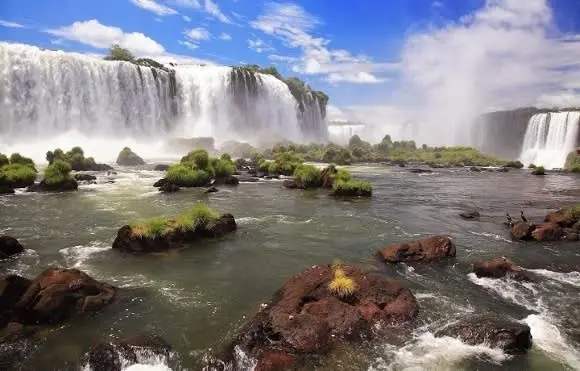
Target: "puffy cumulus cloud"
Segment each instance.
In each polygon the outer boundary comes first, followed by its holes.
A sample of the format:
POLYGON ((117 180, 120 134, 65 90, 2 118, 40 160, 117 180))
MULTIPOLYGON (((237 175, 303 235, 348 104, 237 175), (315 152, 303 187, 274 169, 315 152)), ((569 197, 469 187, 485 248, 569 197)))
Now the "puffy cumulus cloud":
POLYGON ((154 0, 129 0, 136 6, 156 14, 159 16, 165 16, 178 14, 177 11, 165 5, 158 3, 154 0))
POLYGON ((487 0, 482 8, 440 29, 426 31, 412 35, 407 40, 401 55, 402 87, 402 97, 421 108, 422 116, 416 119, 420 122, 419 139, 428 143, 452 144, 469 142, 468 133, 474 117, 487 110, 528 105, 564 106, 578 101, 578 92, 580 87, 580 42, 578 35, 554 36, 555 26, 547 0, 487 0))
POLYGON ((184 35, 189 39, 196 41, 208 40, 211 36, 211 33, 206 29, 202 27, 197 27, 192 29, 184 31, 184 35))
POLYGON ((117 44, 132 51, 136 54, 143 55, 160 55, 165 52, 164 47, 154 40, 139 32, 125 32, 120 28, 101 24, 98 20, 93 19, 86 21, 78 21, 68 26, 64 26, 57 29, 51 29, 45 30, 45 32, 63 39, 77 41, 96 48, 108 48, 113 44, 117 44))
POLYGON ((300 49, 302 53, 301 57, 294 64, 292 68, 294 72, 306 74, 316 74, 327 75, 328 81, 336 82, 376 83, 384 80, 374 75, 378 72, 392 71, 396 65, 385 63, 374 63, 369 57, 362 55, 352 55, 349 51, 342 49, 329 49, 330 40, 320 37, 313 36, 312 32, 323 22, 307 12, 299 5, 290 3, 267 3, 263 14, 250 23, 252 27, 281 40, 287 47, 300 49))
POLYGON ((219 39, 227 41, 231 41, 232 39, 231 35, 227 33, 224 32, 220 34, 219 39))

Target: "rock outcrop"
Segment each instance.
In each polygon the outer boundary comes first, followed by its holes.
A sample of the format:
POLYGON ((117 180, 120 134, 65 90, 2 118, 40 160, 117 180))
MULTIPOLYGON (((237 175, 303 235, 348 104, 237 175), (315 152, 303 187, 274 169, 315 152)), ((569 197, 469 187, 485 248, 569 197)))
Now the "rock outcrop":
POLYGON ((115 343, 102 343, 95 346, 88 352, 84 363, 89 365, 92 371, 120 371, 138 362, 140 356, 144 356, 148 358, 152 356, 167 360, 170 355, 171 347, 165 340, 158 336, 142 335, 115 343))
POLYGON ((421 240, 405 243, 400 243, 389 246, 378 251, 387 263, 411 262, 427 263, 441 260, 447 258, 456 256, 456 248, 454 243, 449 237, 443 236, 436 236, 421 240))
POLYGON ((113 243, 113 249, 116 249, 130 252, 143 253, 160 252, 190 244, 202 239, 221 237, 236 230, 237 226, 233 215, 229 214, 223 214, 217 221, 210 226, 200 226, 190 231, 186 231, 179 229, 172 230, 161 236, 142 236, 134 234, 131 226, 127 225, 120 228, 113 243))
POLYGON ((66 179, 61 182, 53 184, 49 184, 43 180, 41 182, 37 183, 28 187, 26 191, 29 192, 63 192, 74 191, 78 190, 78 182, 73 178, 69 178, 71 179, 66 179))
POLYGON ((294 365, 309 357, 327 353, 350 342, 359 342, 377 336, 374 327, 380 322, 397 327, 403 327, 418 315, 418 305, 412 292, 397 281, 386 279, 379 275, 367 273, 351 266, 342 266, 340 270, 356 284, 356 291, 347 299, 342 299, 330 290, 329 285, 335 274, 331 266, 314 266, 290 279, 279 291, 274 294, 270 302, 262 305, 261 309, 245 327, 221 359, 232 363, 234 348, 238 348, 257 361, 256 371, 290 369, 294 365))
POLYGON ((522 354, 532 347, 532 337, 530 327, 524 324, 491 316, 474 316, 449 325, 437 332, 435 336, 448 336, 457 338, 466 343, 472 345, 477 345, 484 344, 489 347, 502 349, 505 352, 511 354, 522 354))
POLYGON ((116 161, 117 164, 123 166, 139 166, 146 165, 146 162, 129 148, 130 147, 125 147, 119 154, 116 161))
POLYGON ((24 250, 23 246, 19 243, 17 239, 9 236, 0 236, 0 260, 5 259, 23 252, 24 250))
POLYGON ((532 233, 535 228, 535 225, 531 225, 525 222, 520 222, 511 226, 511 233, 512 239, 519 241, 526 240, 533 240, 532 233))
POLYGON ((504 257, 500 257, 484 262, 476 262, 473 266, 473 271, 477 277, 500 278, 507 276, 516 280, 523 281, 527 281, 531 280, 527 273, 513 263, 508 259, 504 257))

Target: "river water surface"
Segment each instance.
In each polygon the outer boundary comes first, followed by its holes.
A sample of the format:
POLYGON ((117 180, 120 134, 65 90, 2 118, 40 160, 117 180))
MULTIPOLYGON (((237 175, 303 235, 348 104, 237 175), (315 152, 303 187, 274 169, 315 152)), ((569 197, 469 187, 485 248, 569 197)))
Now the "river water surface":
MULTIPOLYGON (((199 370, 204 359, 230 341, 238 328, 291 276, 315 264, 329 264, 336 260, 403 281, 417 296, 421 313, 411 334, 392 334, 399 340, 390 344, 375 342, 339 352, 310 367, 319 370, 580 370, 580 243, 512 243, 502 224, 506 210, 516 217, 522 208, 529 219, 540 221, 549 210, 579 201, 580 178, 569 175, 532 176, 525 170, 506 173, 473 173, 463 170, 442 170, 429 174, 412 174, 403 169, 371 166, 351 168, 353 174, 374 183, 373 199, 339 200, 330 198, 325 191, 283 190, 280 180, 247 183, 206 196, 201 190, 188 190, 168 195, 160 194, 151 186, 163 173, 142 169, 119 169, 113 183, 81 186, 78 192, 62 194, 17 193, 13 196, 0 196, 0 233, 17 237, 28 250, 23 255, 0 264, 0 274, 18 274, 33 277, 49 266, 75 267, 122 289, 116 302, 96 315, 42 331, 37 341, 29 341, 21 369, 50 370, 78 370, 80 358, 93 344, 146 333, 158 334, 171 344, 176 354, 167 364, 155 359, 143 359, 142 369, 163 370, 199 370), (234 214, 239 227, 235 234, 179 251, 150 256, 135 256, 110 249, 118 228, 133 219, 181 213, 200 200, 220 211, 234 214), (442 326, 470 314, 496 313, 530 325, 535 344, 527 355, 513 357, 484 346, 469 346, 451 338, 434 338, 433 333, 442 326), (392 243, 422 238, 435 234, 449 234, 457 243, 457 258, 441 264, 422 266, 387 266, 376 258, 376 250, 392 243), (535 283, 480 279, 469 273, 473 262, 503 255, 539 276, 535 283), (465 221, 458 217, 459 212, 478 207, 482 215, 479 221, 465 221)), ((99 173, 100 184, 110 178, 99 173)))

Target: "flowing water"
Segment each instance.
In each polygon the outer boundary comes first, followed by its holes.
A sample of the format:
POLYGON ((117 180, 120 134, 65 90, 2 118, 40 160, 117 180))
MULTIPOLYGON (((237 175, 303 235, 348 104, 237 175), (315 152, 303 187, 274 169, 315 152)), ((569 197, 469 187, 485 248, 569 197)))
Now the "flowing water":
MULTIPOLYGON (((577 201, 579 178, 569 175, 532 176, 525 170, 505 174, 473 173, 462 170, 443 170, 419 176, 398 168, 358 167, 350 169, 354 174, 375 184, 372 199, 339 200, 330 198, 325 191, 284 190, 279 180, 244 184, 208 195, 197 189, 169 195, 160 194, 150 185, 163 174, 145 169, 119 169, 114 184, 83 185, 78 192, 62 194, 19 194, 0 197, 0 232, 19 238, 28 250, 23 255, 0 264, 0 274, 14 273, 33 277, 50 265, 80 268, 96 278, 121 287, 116 302, 95 315, 42 331, 36 341, 28 341, 22 368, 41 370, 78 369, 80 357, 95 343, 147 333, 159 334, 172 345, 175 353, 169 361, 145 357, 140 365, 127 369, 176 370, 199 370, 203 359, 226 344, 246 320, 290 277, 315 264, 327 264, 338 259, 384 276, 397 278, 414 291, 420 305, 420 314, 411 333, 394 333, 390 342, 376 341, 336 352, 309 369, 338 370, 580 370, 580 243, 512 243, 502 225, 506 210, 516 216, 522 208, 529 219, 540 220, 548 210, 577 201), (118 227, 137 218, 181 213, 197 201, 204 201, 216 209, 234 214, 239 226, 235 234, 186 249, 158 255, 139 256, 112 251, 111 246, 118 227), (434 338, 434 332, 445 324, 471 314, 495 313, 530 325, 535 343, 529 354, 513 357, 485 346, 469 346, 453 338, 434 338), (397 242, 421 238, 435 234, 449 234, 457 242, 457 258, 444 263, 421 266, 388 266, 376 259, 376 249, 397 242), (469 273, 473 262, 505 255, 537 276, 535 283, 518 283, 507 280, 479 279, 469 273), (465 221, 458 217, 459 211, 481 207, 480 221, 465 221)), ((98 181, 108 180, 101 174, 98 181)))
POLYGON ((533 164, 551 169, 564 167, 567 155, 574 150, 580 128, 580 112, 556 112, 554 113, 544 113, 533 115, 529 122, 527 130, 525 134, 520 160, 526 165, 533 164))

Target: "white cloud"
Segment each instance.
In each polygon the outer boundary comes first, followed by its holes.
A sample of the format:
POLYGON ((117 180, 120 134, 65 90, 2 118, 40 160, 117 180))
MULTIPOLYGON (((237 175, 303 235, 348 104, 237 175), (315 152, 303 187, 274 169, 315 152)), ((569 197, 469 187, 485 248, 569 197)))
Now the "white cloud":
POLYGON ((276 54, 270 54, 272 55, 268 55, 268 59, 272 61, 279 62, 283 62, 288 63, 297 62, 299 59, 295 57, 278 55, 276 54))
POLYGON ((18 23, 4 20, 0 20, 0 26, 10 28, 25 28, 27 27, 23 25, 18 23))
POLYGON ((228 41, 232 40, 232 38, 230 34, 223 32, 225 33, 221 33, 219 37, 221 40, 225 40, 228 41))
POLYGON ((181 7, 197 9, 201 7, 201 5, 198 0, 172 0, 172 4, 174 4, 177 6, 181 6, 181 7))
POLYGON ((63 39, 51 39, 50 42, 51 44, 56 45, 63 45, 65 43, 63 39))
POLYGON ((363 55, 352 55, 349 51, 342 49, 332 49, 328 47, 330 40, 312 35, 312 31, 322 23, 319 19, 310 14, 298 5, 289 3, 268 3, 264 13, 251 23, 252 27, 281 40, 287 47, 300 49, 302 53, 300 60, 292 67, 294 72, 309 74, 321 74, 328 75, 327 79, 339 82, 376 83, 384 81, 384 79, 376 77, 374 73, 394 70, 396 65, 385 63, 375 63, 363 55))
POLYGON ((250 39, 247 40, 248 44, 248 47, 253 50, 254 50, 258 53, 261 53, 265 51, 274 51, 274 48, 263 41, 264 40, 258 39, 254 40, 250 39))
POLYGON ((188 48, 194 50, 192 49, 196 49, 200 46, 198 45, 188 41, 181 41, 181 40, 177 42, 182 45, 187 47, 188 48))
POLYGON ((197 27, 192 29, 184 31, 184 34, 188 39, 196 41, 208 40, 211 36, 211 35, 208 30, 202 27, 197 27))
POLYGON ((183 20, 186 22, 190 22, 191 20, 192 19, 188 16, 184 16, 186 15, 182 16, 183 20))
POLYGON ((78 21, 69 26, 61 27, 57 29, 49 29, 44 31, 50 34, 64 39, 76 41, 97 48, 109 48, 113 43, 129 49, 136 54, 142 54, 159 55, 164 53, 164 47, 152 39, 139 32, 125 32, 120 28, 101 24, 98 20, 93 19, 86 21, 78 21))
POLYGON ((204 7, 206 12, 212 15, 219 20, 224 23, 232 23, 230 19, 221 11, 218 5, 211 0, 205 0, 204 3, 204 7))
POLYGON ((178 14, 177 11, 165 5, 157 3, 155 0, 130 0, 130 2, 139 7, 143 9, 147 10, 156 14, 159 16, 165 16, 178 14))

